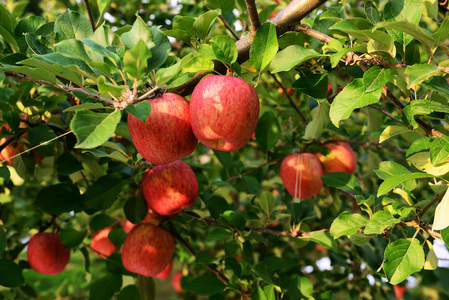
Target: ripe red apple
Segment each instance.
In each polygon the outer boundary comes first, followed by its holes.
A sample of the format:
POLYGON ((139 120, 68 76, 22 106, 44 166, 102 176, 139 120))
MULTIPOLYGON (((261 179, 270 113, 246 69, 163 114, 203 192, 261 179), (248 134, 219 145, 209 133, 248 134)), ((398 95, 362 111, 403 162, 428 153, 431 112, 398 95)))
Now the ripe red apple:
POLYGON ((129 221, 129 220, 125 220, 121 222, 121 225, 123 229, 126 233, 129 233, 136 225, 129 221))
POLYGON ((393 285, 395 296, 398 299, 402 299, 404 298, 404 294, 407 290, 407 286, 405 286, 393 285))
POLYGON ((162 272, 167 265, 171 262, 175 246, 175 242, 173 236, 167 231, 159 227, 149 223, 142 223, 137 225, 130 231, 125 240, 122 252, 122 261, 125 268, 130 271, 147 277, 154 276, 162 272))
POLYGON ((104 228, 100 230, 94 235, 92 239, 91 244, 92 249, 102 256, 103 257, 107 257, 111 255, 112 253, 117 252, 120 250, 120 246, 115 246, 111 241, 108 236, 110 232, 111 232, 113 228, 111 227, 107 227, 109 228, 104 228))
POLYGON ((351 174, 355 173, 357 162, 356 157, 354 152, 348 143, 344 142, 330 142, 323 145, 328 148, 328 154, 323 154, 319 152, 315 153, 318 158, 322 164, 324 173, 325 174, 332 172, 343 172, 351 174))
POLYGON ((223 151, 234 151, 243 147, 250 139, 255 130, 259 115, 259 98, 254 88, 242 79, 235 77, 219 75, 213 75, 202 79, 193 91, 190 102, 190 114, 193 132, 200 142, 210 148, 223 151))
POLYGON ((181 279, 183 276, 182 271, 177 271, 177 273, 176 271, 172 277, 171 282, 171 283, 174 289, 177 293, 181 293, 182 291, 181 283, 181 279))
POLYGON ((317 195, 320 193, 323 184, 320 177, 323 176, 323 170, 320 162, 316 156, 310 153, 295 153, 284 158, 281 164, 280 171, 280 175, 284 185, 289 193, 294 197, 301 199, 317 195))
POLYGON ((189 108, 188 102, 181 96, 171 93, 167 93, 158 98, 146 100, 151 103, 151 111, 149 116, 144 123, 132 115, 128 114, 128 126, 131 138, 138 152, 148 161, 153 164, 161 165, 170 163, 180 158, 190 155, 194 150, 198 142, 192 131, 191 126, 189 108))
POLYGON ((63 271, 69 261, 71 252, 70 249, 66 249, 64 244, 60 241, 59 234, 55 233, 37 233, 32 236, 28 244, 27 255, 28 261, 32 269, 39 273, 56 275, 63 271))
MULTIPOLYGON (((293 96, 295 91, 294 90, 293 88, 287 88, 286 90, 288 95, 291 96, 293 96)), ((283 95, 284 94, 284 90, 281 88, 279 88, 278 91, 279 96, 283 95)))
POLYGON ((165 279, 170 275, 172 268, 172 263, 170 262, 165 268, 163 271, 156 275, 155 276, 156 278, 161 279, 165 279))
POLYGON ((147 171, 143 176, 141 184, 144 197, 149 207, 153 208, 156 212, 162 215, 174 215, 191 206, 196 201, 198 194, 198 181, 192 169, 185 163, 179 160, 169 164, 157 166, 147 171))

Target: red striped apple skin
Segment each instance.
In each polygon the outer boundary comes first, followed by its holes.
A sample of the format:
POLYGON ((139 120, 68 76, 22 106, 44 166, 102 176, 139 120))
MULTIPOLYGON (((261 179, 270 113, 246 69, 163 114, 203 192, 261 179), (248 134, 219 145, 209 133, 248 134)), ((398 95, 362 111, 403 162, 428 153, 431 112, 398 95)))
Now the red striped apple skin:
POLYGON ((352 174, 356 171, 357 161, 356 156, 353 150, 349 144, 345 142, 329 142, 324 145, 329 149, 329 153, 326 155, 324 155, 319 152, 315 153, 318 158, 322 164, 324 173, 325 174, 333 172, 342 172, 352 174))
POLYGON ((280 175, 284 185, 287 190, 292 196, 300 199, 304 199, 313 196, 318 195, 320 192, 323 184, 321 178, 323 175, 323 170, 320 162, 314 154, 308 153, 295 153, 284 158, 281 164, 280 171, 280 175))
POLYGON ((122 261, 125 268, 134 273, 149 277, 157 275, 164 270, 167 265, 171 262, 175 246, 175 242, 173 236, 167 231, 159 227, 149 223, 142 223, 137 225, 130 231, 125 240, 122 252, 122 261))
POLYGON ((253 87, 242 79, 235 77, 219 75, 213 75, 202 79, 193 91, 190 102, 190 113, 192 128, 195 135, 202 144, 213 149, 224 151, 234 151, 243 147, 250 139, 255 130, 258 121, 260 104, 257 93, 253 87))
POLYGON ((39 273, 55 275, 60 273, 64 270, 70 259, 71 252, 70 249, 66 249, 64 244, 60 240, 58 233, 37 233, 32 236, 28 244, 27 255, 28 261, 32 269, 39 273))
POLYGON ((109 228, 104 228, 98 231, 93 237, 91 243, 91 248, 98 253, 102 257, 109 257, 112 253, 121 251, 120 250, 120 246, 115 246, 111 241, 108 236, 109 236, 109 233, 114 229, 111 227, 107 227, 109 228))
POLYGON ((191 128, 189 104, 183 97, 172 93, 167 93, 158 98, 145 100, 151 102, 151 111, 149 116, 144 123, 132 115, 128 114, 128 126, 131 138, 137 150, 142 156, 146 160, 153 164, 161 165, 170 163, 180 158, 190 155, 194 150, 198 142, 191 128))
POLYGON ((141 184, 143 194, 148 206, 161 215, 167 216, 176 214, 189 207, 194 204, 198 196, 198 182, 194 172, 187 164, 179 160, 169 164, 157 166, 147 171, 143 176, 141 184))

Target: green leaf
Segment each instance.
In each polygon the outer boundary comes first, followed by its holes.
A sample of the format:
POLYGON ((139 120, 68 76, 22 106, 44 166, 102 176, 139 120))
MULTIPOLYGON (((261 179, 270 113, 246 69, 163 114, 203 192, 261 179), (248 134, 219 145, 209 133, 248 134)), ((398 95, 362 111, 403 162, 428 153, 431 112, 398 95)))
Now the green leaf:
POLYGON ((379 102, 382 92, 382 88, 366 93, 364 91, 363 82, 361 78, 357 78, 352 82, 345 87, 335 98, 331 106, 330 111, 330 119, 335 126, 339 128, 339 121, 349 118, 353 110, 379 102))
POLYGON ((292 88, 300 92, 308 95, 313 98, 318 99, 324 99, 327 97, 328 77, 326 72, 322 74, 307 74, 304 76, 302 76, 298 79, 292 84, 292 88))
POLYGON ((436 66, 429 64, 415 64, 415 65, 407 67, 405 71, 407 75, 408 89, 412 88, 414 89, 418 88, 416 86, 427 80, 432 77, 441 73, 441 69, 436 66))
POLYGON ((166 60, 171 50, 171 46, 170 42, 165 34, 157 27, 152 27, 151 29, 153 37, 153 41, 155 44, 155 46, 151 48, 151 56, 149 60, 148 59, 148 64, 147 68, 150 70, 155 69, 161 66, 166 60))
POLYGON ((303 138, 303 139, 307 140, 311 140, 320 137, 324 131, 327 127, 329 122, 329 115, 330 105, 326 100, 322 102, 318 103, 318 105, 311 111, 312 121, 307 124, 303 138))
POLYGON ((39 146, 34 150, 39 154, 45 156, 53 156, 55 152, 55 141, 49 142, 49 141, 57 137, 52 129, 45 125, 42 124, 35 127, 30 128, 28 131, 28 139, 32 147, 39 146))
POLYGON ((397 41, 403 43, 405 46, 409 43, 415 38, 429 48, 434 48, 439 43, 433 36, 429 34, 417 25, 406 21, 399 21, 397 22, 382 22, 377 24, 376 27, 379 28, 392 29, 399 33, 397 41))
POLYGON ((233 40, 226 36, 217 36, 210 40, 211 43, 215 58, 227 64, 232 65, 237 60, 238 54, 237 48, 233 40))
POLYGON ((449 33, 449 20, 448 18, 444 18, 440 25, 438 29, 433 35, 434 36, 436 40, 441 42, 446 38, 449 33))
POLYGON ((17 23, 16 19, 13 14, 10 13, 5 6, 4 4, 0 5, 0 23, 4 24, 6 28, 7 28, 12 32, 14 32, 15 26, 16 28, 17 23))
POLYGON ((7 166, 1 166, 0 169, 0 178, 3 178, 7 183, 10 179, 10 175, 11 176, 10 172, 7 166))
POLYGON ((188 61, 182 69, 182 72, 186 73, 190 72, 191 73, 203 72, 208 71, 213 71, 214 69, 214 64, 211 58, 208 57, 200 54, 196 54, 192 59, 188 61))
MULTIPOLYGON (((24 278, 22 274, 22 270, 19 265, 15 263, 12 261, 4 259, 0 259, 0 286, 9 287, 18 287, 24 284, 24 278)), ((0 7, 2 6, 1 4, 0 7)))
POLYGON ((272 73, 276 73, 285 71, 289 71, 291 69, 295 66, 313 58, 322 56, 316 51, 312 49, 308 49, 297 45, 288 46, 288 47, 276 54, 270 65, 270 70, 272 73))
POLYGON ((432 228, 432 230, 443 230, 449 227, 449 221, 447 217, 447 216, 449 212, 449 188, 445 193, 442 199, 435 209, 435 214, 433 223, 432 228))
MULTIPOLYGON (((390 177, 399 175, 403 174, 407 174, 412 173, 405 167, 395 162, 391 161, 384 161, 379 164, 379 169, 374 171, 378 177, 384 180, 390 177)), ((417 184, 415 180, 409 180, 404 182, 403 183, 404 187, 410 191, 415 189, 417 184)))
POLYGON ((272 211, 274 207, 275 203, 275 199, 272 193, 267 191, 263 191, 265 192, 262 192, 259 198, 259 203, 261 208, 265 213, 270 214, 272 211))
POLYGON ((425 261, 423 248, 418 239, 409 240, 407 239, 400 239, 387 246, 384 253, 385 259, 383 264, 383 268, 387 277, 389 280, 390 284, 394 285, 400 283, 413 273, 420 271, 423 267, 425 261))
POLYGON ((84 110, 97 109, 102 109, 107 108, 102 105, 104 104, 96 103, 84 103, 79 105, 78 105, 67 108, 63 110, 64 113, 72 111, 84 110))
POLYGON ((233 236, 231 232, 222 228, 215 228, 211 230, 210 231, 207 236, 208 240, 215 241, 220 240, 224 240, 233 236))
POLYGON ((89 223, 89 227, 94 231, 98 231, 104 228, 111 226, 117 222, 117 219, 113 218, 108 215, 103 213, 99 213, 92 217, 92 218, 89 223))
POLYGON ((261 71, 272 61, 276 54, 278 50, 278 42, 276 32, 276 27, 271 23, 267 22, 258 29, 251 46, 250 51, 250 61, 252 65, 256 70, 261 71))
POLYGON ((145 121, 149 116, 151 111, 151 103, 148 101, 144 100, 136 104, 132 104, 128 106, 125 110, 144 123, 145 121))
POLYGON ((111 0, 96 0, 98 8, 99 11, 101 16, 105 13, 105 11, 109 5, 109 2, 110 4, 111 0))
POLYGON ((401 220, 393 217, 391 214, 385 211, 377 211, 373 216, 368 222, 365 227, 364 234, 380 234, 386 229, 400 222, 401 222, 401 220))
POLYGON ((194 292, 196 294, 205 296, 210 295, 221 293, 227 286, 214 275, 205 274, 201 276, 188 281, 183 284, 183 289, 194 292))
POLYGON ((138 44, 139 40, 143 40, 143 41, 149 49, 155 46, 153 39, 153 35, 151 29, 140 16, 137 16, 135 21, 131 30, 122 34, 120 38, 121 41, 127 50, 132 49, 138 44))
POLYGON ((78 246, 81 244, 87 233, 87 230, 79 231, 76 230, 72 228, 68 227, 69 228, 64 228, 60 231, 59 236, 61 241, 66 247, 67 248, 73 248, 78 246))
POLYGON ((440 231, 442 238, 447 247, 449 247, 449 227, 446 227, 446 228, 440 231))
POLYGON ((93 33, 92 27, 88 19, 84 16, 75 11, 68 9, 57 18, 54 25, 54 29, 57 35, 57 40, 59 41, 67 39, 76 39, 89 38, 93 33))
POLYGON ((196 18, 193 25, 193 29, 195 32, 197 37, 201 39, 206 39, 212 24, 215 20, 220 14, 220 10, 210 10, 196 18))
POLYGON ((385 141, 394 136, 408 132, 410 132, 412 131, 408 128, 404 126, 396 125, 389 125, 391 126, 387 126, 383 132, 381 134, 379 138, 379 143, 381 143, 385 141))
POLYGON ((424 87, 433 91, 446 94, 447 95, 449 95, 449 83, 444 77, 440 76, 434 76, 427 80, 420 83, 423 87, 424 87))
POLYGON ((353 214, 349 212, 343 212, 334 220, 331 226, 330 231, 331 235, 336 239, 341 236, 345 235, 349 236, 355 234, 361 227, 365 226, 368 221, 367 218, 359 214, 353 214))
POLYGON ((132 77, 136 79, 136 80, 141 79, 145 76, 145 73, 147 65, 147 61, 151 56, 152 54, 143 39, 139 39, 136 45, 130 50, 125 51, 124 60, 123 59, 125 71, 132 77))
POLYGON ((205 0, 205 5, 210 9, 221 9, 223 15, 224 14, 225 14, 232 10, 234 7, 235 9, 235 0, 205 0))
POLYGON ((411 125, 416 129, 418 125, 415 120, 414 121, 415 116, 425 115, 429 115, 434 112, 449 113, 449 107, 440 103, 436 101, 428 100, 423 100, 415 100, 413 101, 403 109, 404 116, 411 125))
POLYGON ((361 195, 361 188, 355 176, 354 175, 342 172, 332 172, 328 173, 321 177, 321 179, 326 186, 334 187, 345 191, 355 195, 361 195))
POLYGON ((256 140, 260 147, 265 150, 269 150, 273 149, 276 145, 281 135, 280 125, 277 118, 274 113, 270 111, 266 111, 260 118, 257 124, 255 132, 256 140))
POLYGON ((125 204, 123 208, 126 218, 131 222, 135 224, 142 222, 146 215, 147 210, 146 207, 146 201, 141 198, 137 197, 133 197, 129 199, 128 199, 125 204))
POLYGON ((96 210, 106 209, 112 206, 115 201, 120 193, 126 190, 129 184, 129 176, 122 173, 114 173, 103 176, 91 185, 88 188, 84 194, 83 194, 85 206, 91 209, 96 210))
POLYGON ((431 163, 435 165, 441 162, 446 160, 449 156, 449 137, 445 136, 443 137, 436 137, 433 141, 432 139, 430 150, 430 155, 431 163))
POLYGON ((120 120, 121 114, 119 110, 116 111, 110 114, 104 113, 96 113, 86 110, 81 111, 77 111, 71 122, 70 126, 78 141, 74 148, 94 148, 99 146, 108 140, 114 132, 116 127, 120 120))
MULTIPOLYGON (((392 0, 385 5, 384 10, 384 17, 386 21, 394 22, 395 21, 408 21, 412 25, 417 25, 421 17, 423 10, 423 5, 422 1, 418 0, 392 0)), ((406 45, 411 42, 412 38, 402 31, 397 28, 390 28, 389 33, 394 37, 395 41, 406 45)))
POLYGON ((246 224, 245 218, 243 216, 240 212, 236 211, 229 210, 222 213, 221 216, 228 224, 234 226, 237 230, 242 231, 244 231, 246 224))
POLYGON ((425 178, 430 178, 435 176, 428 174, 419 172, 417 173, 403 174, 387 178, 379 187, 377 195, 377 197, 381 196, 389 192, 390 191, 400 183, 401 183, 407 180, 425 178))
POLYGON ((73 210, 78 210, 82 202, 82 198, 79 191, 78 187, 72 184, 66 183, 62 183, 54 185, 48 186, 40 190, 36 197, 35 204, 37 206, 49 214, 59 214, 65 212, 69 212, 73 210))
POLYGON ((330 233, 326 232, 315 232, 308 238, 312 241, 317 243, 326 248, 336 251, 338 251, 338 245, 335 240, 331 235, 330 233))
POLYGON ((364 6, 364 10, 367 17, 370 22, 375 25, 377 23, 380 21, 380 14, 374 3, 371 1, 367 1, 364 6))
POLYGON ((0 255, 1 257, 4 253, 6 249, 7 244, 7 240, 5 231, 4 231, 2 226, 0 226, 0 255))
POLYGON ((83 170, 83 167, 80 161, 69 152, 65 152, 59 156, 56 162, 56 170, 58 175, 70 175, 76 172, 83 170))
MULTIPOLYGON (((20 51, 19 46, 11 31, 7 28, 6 28, 4 24, 0 23, 0 35, 9 45, 14 53, 16 53, 20 51)), ((1 5, 0 5, 1 8, 3 6, 1 5)))
POLYGON ((24 36, 27 44, 28 46, 34 54, 38 55, 42 55, 47 54, 52 52, 53 51, 40 42, 39 36, 33 33, 26 33, 24 36))
POLYGON ((386 68, 382 68, 378 66, 373 66, 364 73, 363 78, 364 91, 365 93, 372 92, 381 88, 390 80, 391 74, 391 70, 386 68))
POLYGON ((139 291, 136 285, 128 285, 121 290, 120 293, 117 298, 119 300, 139 300, 143 299, 147 300, 151 299, 151 298, 140 297, 139 291))
POLYGON ((122 284, 122 276, 117 274, 108 274, 93 282, 90 287, 89 300, 108 300, 112 298, 116 292, 120 291, 122 284))

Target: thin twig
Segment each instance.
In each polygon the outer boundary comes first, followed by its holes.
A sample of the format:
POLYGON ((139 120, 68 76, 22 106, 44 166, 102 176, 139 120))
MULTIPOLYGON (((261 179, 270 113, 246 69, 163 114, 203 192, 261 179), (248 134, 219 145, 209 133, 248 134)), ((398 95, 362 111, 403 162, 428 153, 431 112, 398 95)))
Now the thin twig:
POLYGON ((84 2, 89 19, 90 23, 92 27, 93 31, 95 31, 96 27, 94 19, 91 8, 89 2, 89 0, 84 0, 84 2))
MULTIPOLYGON (((180 235, 177 231, 172 222, 169 222, 170 231, 174 238, 180 242, 192 256, 196 256, 196 252, 195 251, 180 235)), ((216 275, 218 279, 222 281, 227 285, 229 284, 229 279, 220 271, 213 265, 203 263, 204 266, 216 275)))
POLYGON ((248 14, 251 24, 251 30, 252 34, 255 34, 260 26, 261 26, 261 24, 260 20, 255 1, 253 0, 245 0, 246 6, 247 6, 248 14))
POLYGON ((278 80, 275 74, 270 73, 270 74, 276 82, 281 88, 286 96, 290 104, 300 116, 304 122, 305 123, 307 123, 307 120, 303 113, 302 113, 296 105, 291 97, 288 93, 285 87, 282 83, 282 82, 278 80))
POLYGON ((35 82, 36 84, 43 85, 48 85, 62 90, 66 92, 80 92, 85 94, 94 99, 100 100, 110 104, 114 106, 115 107, 117 103, 117 102, 109 98, 107 98, 97 95, 91 93, 85 89, 81 87, 71 87, 47 81, 40 80, 36 80, 27 75, 20 73, 8 71, 3 71, 9 76, 16 77, 16 78, 29 81, 35 82))
MULTIPOLYGON (((327 35, 310 28, 308 28, 302 25, 295 25, 294 29, 305 34, 315 38, 328 44, 333 38, 327 35)), ((420 127, 424 130, 427 136, 441 137, 446 135, 433 128, 423 120, 419 118, 415 118, 415 120, 420 127)), ((406 107, 400 100, 396 98, 392 92, 384 85, 383 93, 392 104, 398 109, 402 111, 406 107)), ((355 54, 353 53, 348 53, 357 64, 365 73, 369 69, 366 63, 355 54)))
POLYGON ((369 105, 368 107, 376 110, 380 112, 394 121, 404 126, 407 126, 404 122, 398 119, 383 109, 374 105, 369 105))
MULTIPOLYGON (((307 232, 287 231, 282 231, 265 228, 254 227, 246 226, 243 231, 252 231, 256 232, 269 234, 277 236, 284 236, 297 238, 301 238, 308 237, 317 232, 329 232, 329 229, 325 229, 314 231, 307 232)), ((200 216, 194 212, 190 211, 184 211, 183 213, 189 216, 205 223, 208 225, 211 225, 223 228, 230 228, 227 226, 223 225, 216 221, 208 218, 204 218, 200 216)))
POLYGON ((420 220, 427 211, 428 211, 431 206, 439 201, 444 195, 445 194, 440 194, 442 195, 439 195, 432 200, 428 205, 426 205, 419 215, 418 217, 420 220))
POLYGON ((239 40, 240 38, 236 33, 232 27, 227 23, 223 16, 224 15, 220 15, 218 16, 221 21, 225 27, 233 36, 236 40, 239 40))

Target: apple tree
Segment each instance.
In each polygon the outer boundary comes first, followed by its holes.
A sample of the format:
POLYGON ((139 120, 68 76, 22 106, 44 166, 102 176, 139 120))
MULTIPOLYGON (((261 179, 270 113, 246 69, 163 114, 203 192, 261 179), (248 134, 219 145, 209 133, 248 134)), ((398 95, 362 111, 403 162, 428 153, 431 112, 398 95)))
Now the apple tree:
POLYGON ((448 298, 447 244, 449 240, 449 136, 448 118, 449 108, 449 26, 447 1, 394 0, 388 1, 263 0, 145 1, 93 0, 7 0, 0 2, 0 299, 60 298, 127 299, 339 299, 448 298), (223 148, 221 139, 229 138, 233 147, 223 148))

